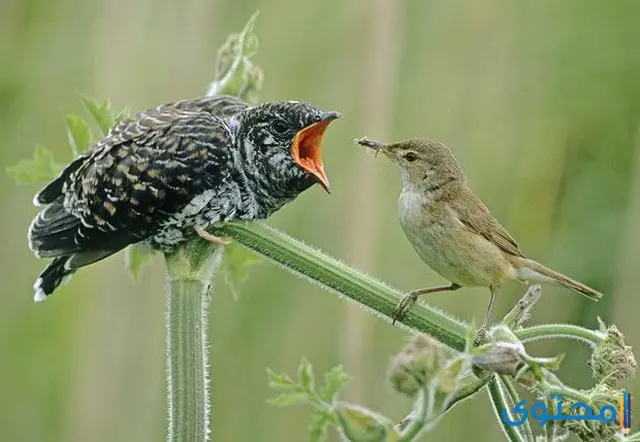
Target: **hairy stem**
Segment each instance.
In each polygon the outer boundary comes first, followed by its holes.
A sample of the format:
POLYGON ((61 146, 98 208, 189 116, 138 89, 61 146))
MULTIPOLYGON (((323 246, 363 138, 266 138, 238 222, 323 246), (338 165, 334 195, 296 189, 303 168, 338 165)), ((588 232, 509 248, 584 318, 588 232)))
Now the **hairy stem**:
MULTIPOLYGON (((395 306, 403 294, 380 281, 362 273, 327 255, 295 239, 264 224, 228 223, 216 228, 216 234, 231 237, 240 243, 269 258, 291 271, 303 276, 355 301, 382 315, 388 320, 392 317, 395 306)), ((409 327, 429 334, 444 344, 458 351, 464 351, 468 326, 432 307, 416 305, 399 321, 409 327)))
POLYGON ((545 339, 561 338, 568 339, 574 339, 588 344, 592 346, 596 346, 602 343, 604 339, 604 335, 600 332, 588 329, 580 326, 568 324, 541 324, 514 331, 515 335, 524 343, 545 339))
MULTIPOLYGON (((502 375, 498 375, 501 383, 502 383, 503 390, 508 398, 508 406, 512 408, 520 401, 520 397, 512 380, 512 378, 502 375)), ((520 428, 522 432, 528 441, 533 441, 534 439, 533 433, 530 424, 529 420, 526 420, 520 428)))
POLYGON ((503 430, 509 441, 514 442, 527 442, 526 437, 521 434, 517 427, 509 425, 502 419, 502 410, 505 409, 510 410, 511 408, 508 402, 508 392, 498 375, 493 375, 488 384, 488 391, 495 414, 503 430))
POLYGON ((432 408, 434 400, 433 395, 435 394, 432 389, 422 388, 420 391, 411 421, 403 432, 398 442, 409 442, 415 440, 418 435, 422 432, 427 422, 427 420, 431 415, 433 411, 432 408))
POLYGON ((169 418, 167 441, 209 441, 209 412, 210 406, 207 352, 208 348, 207 332, 210 280, 220 262, 222 254, 220 248, 209 254, 204 261, 197 262, 195 267, 189 257, 189 248, 185 247, 166 257, 168 273, 168 284, 166 326, 167 370, 167 383, 169 418))
MULTIPOLYGON (((168 286, 166 324, 168 409, 169 418, 167 437, 168 442, 201 442, 210 440, 210 402, 208 364, 208 344, 207 333, 209 294, 212 279, 222 259, 222 249, 197 237, 179 247, 174 253, 165 256, 168 273, 168 286)), ((218 52, 216 78, 209 87, 208 96, 224 94, 233 95, 249 101, 254 100, 261 87, 262 71, 248 59, 256 52, 257 40, 253 31, 257 12, 249 20, 240 34, 231 34, 218 52)))

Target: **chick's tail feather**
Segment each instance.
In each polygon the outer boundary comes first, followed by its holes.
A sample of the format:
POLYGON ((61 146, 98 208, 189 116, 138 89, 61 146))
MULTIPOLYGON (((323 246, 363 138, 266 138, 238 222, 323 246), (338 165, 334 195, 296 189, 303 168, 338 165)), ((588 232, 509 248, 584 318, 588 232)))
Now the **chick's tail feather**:
POLYGON ((49 264, 39 276, 34 285, 34 301, 39 302, 44 301, 61 283, 75 271, 74 269, 67 268, 67 263, 72 256, 57 257, 49 264))
POLYGON ((582 283, 553 270, 533 260, 522 258, 516 258, 514 263, 517 269, 518 278, 522 280, 542 282, 550 282, 572 289, 585 296, 593 301, 598 301, 604 295, 600 292, 582 283))

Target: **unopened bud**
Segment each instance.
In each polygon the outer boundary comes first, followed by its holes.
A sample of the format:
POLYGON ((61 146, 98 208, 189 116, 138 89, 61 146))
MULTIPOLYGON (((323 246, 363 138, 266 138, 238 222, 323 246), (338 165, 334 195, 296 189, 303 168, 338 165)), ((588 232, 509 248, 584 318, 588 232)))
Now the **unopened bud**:
POLYGON ((424 334, 418 334, 411 337, 401 352, 395 356, 391 364, 389 378, 393 388, 398 392, 406 395, 413 398, 419 390, 427 385, 432 378, 439 372, 446 362, 446 354, 441 344, 432 338, 424 334))
POLYGON ((631 346, 625 345, 625 337, 614 324, 608 327, 599 319, 600 325, 600 331, 606 334, 604 341, 596 347, 589 362, 593 375, 599 382, 603 382, 612 387, 616 385, 621 380, 635 376, 637 364, 631 346))
POLYGON ((389 419, 362 406, 340 402, 336 404, 335 411, 341 433, 346 440, 354 442, 386 442, 397 441, 400 436, 393 423, 389 419))
POLYGON ((520 343, 499 342, 494 344, 487 344, 490 346, 487 350, 480 354, 473 356, 471 361, 474 366, 500 374, 510 375, 515 376, 524 365, 522 356, 525 352, 524 346, 520 343))
MULTIPOLYGON (((615 420, 609 423, 602 420, 573 420, 569 419, 556 422, 560 429, 564 429, 574 434, 582 441, 596 442, 597 441, 609 441, 617 433, 620 428, 618 415, 615 420)), ((602 382, 591 390, 581 391, 589 397, 587 404, 591 409, 593 414, 598 415, 603 406, 607 405, 617 410, 617 406, 621 392, 612 388, 602 382)), ((572 409, 572 406, 580 402, 563 396, 562 401, 562 405, 563 415, 584 415, 585 411, 582 406, 572 409)), ((608 414, 604 417, 610 417, 608 414)))

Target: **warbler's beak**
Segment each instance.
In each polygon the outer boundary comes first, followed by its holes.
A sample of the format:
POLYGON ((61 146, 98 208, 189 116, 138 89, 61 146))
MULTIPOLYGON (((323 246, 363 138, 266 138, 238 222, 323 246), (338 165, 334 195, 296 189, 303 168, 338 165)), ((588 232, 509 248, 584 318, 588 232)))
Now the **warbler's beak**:
POLYGON ((363 138, 353 140, 354 142, 361 145, 374 150, 376 156, 381 152, 387 154, 388 150, 388 146, 381 142, 371 140, 367 137, 361 137, 363 138))
POLYGON ((314 176, 320 183, 325 190, 329 193, 329 181, 325 172, 322 160, 322 144, 326 128, 334 120, 342 116, 337 112, 323 112, 319 121, 304 128, 297 133, 292 143, 291 150, 294 162, 304 170, 314 176))

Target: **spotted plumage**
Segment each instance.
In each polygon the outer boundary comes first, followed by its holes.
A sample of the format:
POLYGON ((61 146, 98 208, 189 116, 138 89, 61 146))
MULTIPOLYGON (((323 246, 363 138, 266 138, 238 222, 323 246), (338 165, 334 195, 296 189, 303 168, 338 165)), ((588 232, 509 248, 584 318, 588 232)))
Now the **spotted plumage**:
POLYGON ((320 155, 322 138, 327 125, 340 115, 334 112, 324 112, 308 104, 296 102, 270 102, 252 106, 236 98, 223 96, 184 100, 150 109, 114 125, 105 138, 67 166, 58 177, 38 193, 34 199, 36 205, 44 207, 29 227, 29 246, 39 258, 55 258, 42 273, 34 285, 36 300, 42 300, 78 268, 98 261, 133 243, 146 241, 154 248, 169 253, 182 243, 213 224, 233 220, 250 220, 267 217, 317 181, 328 187, 320 155))

